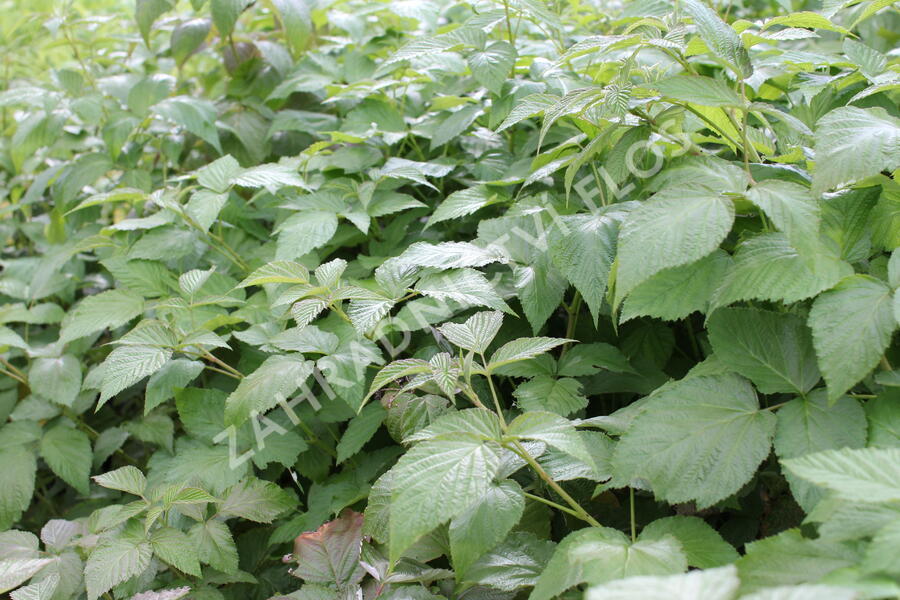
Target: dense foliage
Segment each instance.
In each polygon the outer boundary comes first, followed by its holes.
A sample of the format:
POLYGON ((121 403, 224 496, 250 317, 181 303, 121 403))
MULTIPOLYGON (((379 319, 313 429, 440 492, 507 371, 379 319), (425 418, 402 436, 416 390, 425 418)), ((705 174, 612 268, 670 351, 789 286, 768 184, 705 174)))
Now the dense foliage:
POLYGON ((3 240, 0 315, 0 590, 16 600, 461 599, 843 599, 900 597, 900 368, 900 347, 891 341, 900 321, 900 121, 898 112, 900 11, 888 0, 554 0, 259 0, 13 1, 0 1, 0 230, 3 240))

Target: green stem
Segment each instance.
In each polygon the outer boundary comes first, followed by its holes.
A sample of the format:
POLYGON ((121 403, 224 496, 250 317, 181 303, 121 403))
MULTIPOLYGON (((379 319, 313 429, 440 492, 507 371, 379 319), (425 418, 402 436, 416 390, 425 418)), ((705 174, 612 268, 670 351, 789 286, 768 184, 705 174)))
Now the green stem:
POLYGON ((0 368, 0 374, 6 375, 15 380, 19 382, 27 387, 28 386, 27 382, 18 376, 11 372, 4 369, 0 368))
MULTIPOLYGON (((570 306, 566 307, 568 317, 565 338, 570 339, 574 339, 574 334, 576 329, 582 302, 582 296, 576 289, 572 302, 570 306)), ((568 341, 563 347, 561 353, 564 355, 570 344, 568 341)))
POLYGON ((14 374, 16 379, 18 379, 27 386, 27 378, 25 374, 6 359, 0 356, 0 361, 10 372, 14 374))
POLYGON ((510 45, 515 46, 515 37, 511 21, 509 9, 509 0, 504 0, 503 4, 504 6, 505 18, 507 30, 508 38, 510 45))
POLYGON ((526 492, 523 493, 525 497, 545 504, 555 509, 566 513, 580 519, 580 515, 573 510, 567 507, 542 497, 537 495, 526 492))
POLYGON ((629 492, 630 518, 630 530, 631 540, 633 544, 636 540, 636 524, 635 511, 634 492, 634 488, 629 487, 629 492))
MULTIPOLYGON (((507 426, 499 399, 490 372, 486 372, 486 377, 492 397, 493 401, 498 417, 500 420, 502 429, 505 431, 507 426)), ((483 353, 480 356, 483 364, 488 364, 483 353)))
POLYGON ((700 350, 693 328, 690 322, 689 318, 686 317, 683 321, 688 334, 688 337, 691 345, 692 351, 696 360, 702 360, 702 356, 700 350))
POLYGON ((485 410, 489 410, 480 400, 470 385, 465 386, 467 387, 462 388, 464 393, 472 402, 476 407, 485 410))
POLYGON ((523 447, 518 441, 514 441, 510 449, 524 459, 540 478, 570 506, 575 516, 595 527, 602 527, 602 525, 595 519, 570 495, 563 489, 523 447))
POLYGON ((707 117, 693 108, 688 104, 681 104, 682 107, 694 114, 704 122, 710 129, 715 131, 734 146, 736 148, 742 147, 742 144, 737 141, 715 123, 707 118, 707 117))
POLYGON ((207 350, 203 350, 202 356, 218 365, 225 370, 231 372, 235 376, 241 379, 245 377, 241 372, 216 357, 210 352, 207 350))

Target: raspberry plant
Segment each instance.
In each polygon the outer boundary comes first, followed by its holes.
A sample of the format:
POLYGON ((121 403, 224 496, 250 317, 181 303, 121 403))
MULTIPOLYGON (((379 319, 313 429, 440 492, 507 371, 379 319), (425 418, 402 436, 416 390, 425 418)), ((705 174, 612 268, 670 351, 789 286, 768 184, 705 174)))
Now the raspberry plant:
POLYGON ((0 590, 15 600, 340 599, 388 600, 871 599, 900 597, 900 353, 893 339, 900 320, 900 133, 897 6, 884 0, 591 0, 189 0, 0 1, 0 238, 0 590))

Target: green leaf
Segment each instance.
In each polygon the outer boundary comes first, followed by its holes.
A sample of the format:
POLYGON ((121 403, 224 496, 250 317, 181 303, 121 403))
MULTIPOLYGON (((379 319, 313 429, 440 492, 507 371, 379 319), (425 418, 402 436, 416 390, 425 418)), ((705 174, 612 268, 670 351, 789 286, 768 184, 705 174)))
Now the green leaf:
POLYGON ((658 91, 665 97, 685 102, 710 106, 740 107, 744 105, 742 98, 730 87, 721 81, 708 77, 693 75, 678 75, 657 81, 647 85, 658 91))
POLYGON ((224 37, 230 37, 234 29, 235 24, 238 18, 245 8, 250 4, 249 0, 210 0, 210 8, 213 21, 220 35, 224 37))
POLYGON ((206 19, 192 19, 181 23, 174 28, 171 35, 170 44, 172 55, 178 65, 182 67, 189 57, 202 45, 210 31, 210 21, 206 19))
POLYGON ((387 414, 383 407, 379 404, 369 404, 362 409, 359 414, 352 419, 336 448, 338 465, 361 450, 365 443, 369 441, 379 429, 387 414))
POLYGON ((393 474, 389 548, 391 561, 395 562, 414 542, 440 525, 460 514, 468 507, 486 494, 500 467, 500 445, 465 435, 454 435, 452 439, 443 437, 419 443, 403 456, 392 469, 393 474))
POLYGON ((782 25, 788 27, 808 28, 823 29, 840 33, 845 36, 850 33, 848 30, 835 24, 826 17, 818 13, 806 11, 801 11, 775 17, 766 20, 761 30, 764 31, 775 25, 782 25))
POLYGON ((812 185, 813 194, 817 195, 829 190, 879 173, 884 170, 891 171, 900 167, 900 120, 890 115, 881 108, 866 109, 846 106, 831 111, 817 122, 815 142, 816 159, 812 185))
POLYGON ((506 432, 507 435, 522 439, 540 441, 578 459, 591 467, 595 467, 594 458, 586 445, 585 440, 568 420, 554 413, 537 411, 529 411, 519 416, 511 422, 506 432))
POLYGON ((465 350, 469 350, 483 355, 487 348, 496 336, 502 324, 503 317, 502 313, 495 311, 477 313, 461 324, 455 323, 446 323, 437 329, 453 344, 465 350))
POLYGON ((670 321, 682 319, 694 312, 707 312, 710 303, 725 274, 732 263, 731 259, 723 250, 715 250, 713 253, 695 262, 672 268, 662 270, 635 287, 625 300, 621 310, 621 323, 641 316, 648 316, 670 321))
MULTIPOLYGON (((829 403, 824 390, 815 390, 806 399, 798 398, 789 402, 778 410, 777 425, 774 443, 776 453, 780 459, 789 459, 831 449, 848 448, 860 448, 866 445, 867 426, 865 413, 857 401, 845 396, 829 403)), ((794 497, 808 513, 823 496, 806 483, 788 474, 788 478, 794 497)))
POLYGON ((240 170, 230 178, 230 183, 241 187, 258 188, 264 188, 273 193, 283 187, 298 187, 305 188, 306 184, 299 175, 295 167, 274 163, 268 163, 240 170))
POLYGON ((193 269, 182 274, 178 279, 179 287, 185 295, 192 296, 198 292, 210 278, 215 271, 215 267, 206 270, 198 269, 193 269))
POLYGON ((559 306, 563 299, 566 287, 566 280, 550 263, 549 255, 543 253, 532 264, 524 266, 516 265, 513 270, 514 284, 518 293, 518 297, 528 321, 531 325, 533 333, 537 333, 559 306))
POLYGON ((290 216, 277 228, 278 238, 276 253, 276 258, 280 261, 290 261, 300 257, 328 243, 335 234, 338 227, 338 219, 334 213, 323 211, 301 211, 290 216))
POLYGON ((554 106, 560 99, 559 97, 551 94, 541 93, 534 93, 523 98, 516 104, 497 129, 498 133, 530 117, 537 115, 554 106))
POLYGON ((309 283, 309 272, 302 264, 291 261, 273 261, 255 270, 236 286, 242 288, 256 285, 261 286, 267 284, 280 283, 303 284, 309 283))
POLYGON ((871 543, 866 552, 862 567, 865 572, 875 572, 888 573, 894 575, 898 575, 898 566, 893 558, 896 554, 896 548, 900 547, 900 519, 899 519, 881 528, 873 538, 871 543))
POLYGON ((85 567, 84 575, 89 600, 96 600, 105 593, 117 585, 129 579, 142 573, 150 564, 152 553, 151 545, 147 542, 121 538, 106 538, 101 541, 88 557, 85 567))
POLYGON ((769 233, 753 237, 740 245, 731 266, 716 293, 711 307, 718 307, 744 300, 757 300, 780 301, 789 304, 812 297, 833 286, 842 278, 853 273, 852 266, 824 253, 808 258, 801 255, 793 248, 783 233, 769 233))
POLYGON ((820 378, 810 332, 802 320, 795 315, 750 309, 731 308, 718 310, 710 316, 707 322, 709 339, 716 357, 730 369, 750 379, 763 394, 794 393, 805 394, 817 384, 820 378))
POLYGON ((295 501, 290 494, 274 483, 254 478, 250 478, 234 486, 227 491, 223 500, 219 505, 219 514, 225 518, 234 516, 260 523, 271 523, 275 518, 296 505, 295 501))
POLYGON ((232 178, 240 172, 241 168, 239 162, 229 154, 221 157, 197 170, 196 175, 197 180, 200 185, 215 192, 224 193, 228 191, 232 183, 232 178))
POLYGON ((0 464, 5 465, 0 471, 0 530, 6 530, 19 520, 30 504, 33 496, 37 463, 34 454, 22 445, 0 449, 0 464))
POLYGON ((808 188, 794 183, 774 179, 761 182, 748 189, 747 198, 757 206, 787 238, 791 245, 801 253, 812 257, 820 248, 819 234, 820 220, 820 208, 808 188))
POLYGON ((299 301, 291 306, 291 315, 297 325, 298 329, 304 328, 317 318, 321 312, 327 308, 328 304, 326 300, 319 298, 310 298, 299 301))
POLYGON ((803 479, 834 492, 839 496, 849 501, 864 502, 895 502, 900 500, 900 448, 864 448, 856 449, 844 448, 810 454, 781 461, 789 472, 803 479))
POLYGON ((183 587, 164 590, 143 592, 135 595, 129 600, 180 600, 186 597, 191 590, 189 587, 183 587))
POLYGON ((367 290, 363 293, 365 297, 354 297, 349 306, 346 312, 351 321, 358 332, 363 335, 370 331, 385 317, 395 305, 397 301, 367 290))
POLYGON ((506 257, 496 248, 490 248, 484 249, 469 242, 445 242, 434 245, 422 242, 417 242, 408 247, 397 259, 402 262, 421 267, 433 267, 443 269, 450 269, 464 267, 478 267, 497 262, 506 262, 506 257))
POLYGON ((0 560, 0 593, 4 593, 17 587, 33 576, 49 564, 53 562, 53 559, 47 558, 42 559, 36 558, 20 558, 8 560, 0 560))
POLYGON ((741 580, 741 591, 745 593, 776 586, 820 582, 829 573, 835 570, 856 565, 859 561, 859 555, 847 545, 804 538, 797 529, 790 529, 777 535, 746 544, 746 554, 736 562, 741 580))
MULTIPOLYGON (((52 600, 53 597, 59 583, 59 576, 55 574, 51 574, 39 582, 20 588, 10 594, 11 600, 52 600)), ((4 585, 0 583, 0 590, 4 589, 4 585)))
POLYGON ((740 583, 736 570, 732 565, 720 568, 694 571, 684 574, 661 576, 639 576, 611 582, 589 588, 585 596, 586 600, 700 600, 734 600, 740 583))
POLYGON ((721 535, 706 522, 698 517, 680 515, 658 519, 645 526, 640 535, 640 539, 659 539, 667 535, 673 536, 681 545, 687 558, 688 565, 702 569, 709 569, 730 564, 738 559, 739 555, 733 546, 724 540, 721 535))
POLYGON ((225 413, 225 425, 238 425, 244 422, 254 413, 264 413, 278 404, 279 400, 285 401, 297 388, 302 386, 312 372, 312 365, 299 354, 270 356, 252 373, 242 379, 235 390, 226 398, 225 413))
POLYGON ((571 347, 560 357, 558 371, 559 376, 576 377, 594 375, 605 370, 620 373, 630 373, 637 374, 622 351, 612 345, 600 342, 586 344, 581 344, 571 347))
POLYGON ((94 481, 99 485, 106 488, 123 491, 138 496, 143 496, 147 485, 146 479, 140 470, 132 466, 127 466, 93 477, 94 481))
POLYGON ((307 0, 273 0, 272 4, 278 12, 285 36, 293 55, 298 56, 306 47, 313 28, 311 10, 317 5, 307 0))
POLYGON ((170 0, 136 0, 135 9, 135 19, 138 25, 139 30, 146 44, 150 46, 150 33, 154 22, 163 14, 174 7, 174 3, 170 0))
POLYGON ((565 417, 586 407, 588 403, 588 399, 581 394, 581 383, 572 378, 554 378, 546 376, 538 376, 518 386, 512 394, 517 398, 519 407, 527 411, 548 411, 565 417))
POLYGON ((737 75, 742 79, 750 77, 753 73, 753 68, 749 55, 737 33, 728 25, 711 9, 699 0, 686 0, 681 7, 692 17, 700 36, 713 53, 730 65, 737 75))
MULTIPOLYGON (((154 106, 157 115, 165 119, 169 120, 205 141, 220 153, 222 151, 216 126, 217 111, 215 105, 206 100, 184 96, 179 96, 164 100, 154 106)), ((243 2, 243 0, 222 0, 226 2, 234 1, 243 2)))
POLYGON ((467 57, 467 62, 475 79, 482 85, 495 94, 499 95, 503 84, 509 75, 516 59, 516 49, 506 41, 493 41, 482 50, 476 50, 467 57))
POLYGON ((528 600, 550 600, 573 586, 584 583, 595 585, 616 579, 646 575, 666 575, 684 572, 687 568, 687 562, 679 544, 673 537, 665 537, 658 540, 632 542, 620 531, 605 527, 592 527, 571 533, 561 541, 530 595, 528 600))
POLYGON ((468 268, 452 269, 438 273, 426 275, 416 284, 415 289, 422 294, 443 301, 453 301, 472 306, 486 306, 495 310, 512 313, 509 307, 497 293, 492 285, 482 273, 468 268))
POLYGON ((83 495, 89 495, 89 479, 92 462, 92 453, 90 441, 86 434, 78 430, 61 424, 47 430, 42 437, 40 447, 41 455, 53 472, 83 495))
POLYGON ((28 374, 29 386, 33 392, 60 405, 70 407, 76 399, 81 389, 82 380, 81 367, 79 360, 73 355, 68 354, 55 358, 38 358, 32 364, 28 374))
POLYGON ((188 535, 179 530, 169 527, 163 527, 152 532, 149 540, 155 555, 163 561, 171 565, 180 571, 198 577, 202 576, 198 558, 198 552, 188 535))
POLYGON ((104 362, 104 370, 98 409, 108 400, 120 392, 162 368, 173 354, 173 349, 147 345, 124 345, 113 350, 104 362))
POLYGON ((477 583, 496 589, 509 592, 534 585, 552 554, 555 546, 553 542, 536 538, 533 534, 521 531, 514 531, 506 539, 489 552, 483 555, 467 570, 465 578, 468 582, 477 583))
POLYGON ((737 492, 754 474, 758 466, 768 454, 775 424, 774 414, 760 410, 753 388, 744 380, 733 375, 691 377, 670 385, 654 394, 620 440, 612 457, 618 485, 627 485, 636 478, 646 479, 657 497, 673 503, 695 500, 699 507, 709 506, 737 492))
POLYGON ((188 534, 192 542, 197 549, 199 560, 219 571, 229 574, 235 573, 238 569, 238 552, 228 526, 220 520, 212 519, 196 524, 189 530, 188 534))
POLYGON ((603 304, 611 267, 614 259, 620 224, 629 212, 617 204, 588 215, 561 216, 558 222, 563 224, 552 229, 549 236, 549 251, 553 263, 581 294, 588 306, 596 323, 603 304))
POLYGON ((468 129, 475 120, 482 113, 482 106, 473 104, 464 107, 452 113, 446 118, 443 121, 432 136, 430 146, 432 150, 437 148, 451 141, 459 136, 468 129))
POLYGON ((897 325, 894 315, 891 289, 879 280, 863 275, 855 275, 844 279, 835 287, 817 297, 810 312, 809 322, 813 335, 813 341, 821 370, 827 384, 829 398, 834 399, 840 396, 875 368, 890 343, 892 335, 897 325))
POLYGON ((619 238, 618 265, 615 291, 617 304, 640 284, 664 269, 691 263, 708 255, 716 249, 730 231, 734 218, 734 206, 731 200, 709 190, 678 188, 659 193, 630 213, 622 226, 619 238))
POLYGON ((533 358, 563 344, 574 340, 569 340, 561 338, 539 337, 519 338, 506 343, 493 353, 486 368, 491 371, 508 364, 533 358))
POLYGON ((480 407, 451 412, 437 417, 433 423, 402 440, 406 443, 431 440, 444 436, 451 437, 450 435, 476 438, 486 441, 499 441, 501 434, 500 422, 496 414, 480 407))
POLYGON ((123 289, 115 289, 86 297, 65 318, 60 333, 60 341, 67 342, 90 335, 108 328, 113 329, 123 325, 142 313, 144 308, 143 298, 139 295, 123 289))
POLYGON ((144 410, 145 416, 162 403, 174 397, 178 389, 184 388, 200 375, 204 367, 200 361, 196 361, 184 359, 175 359, 170 361, 149 378, 146 388, 144 410))
POLYGON ((900 447, 900 407, 893 397, 889 397, 885 395, 869 401, 865 405, 869 425, 868 446, 887 448, 894 447, 900 447))
POLYGON ((0 346, 8 346, 28 350, 28 345, 21 336, 11 329, 6 327, 0 326, 0 346))
POLYGON ((446 197, 435 209, 426 224, 426 228, 438 223, 472 214, 481 208, 499 202, 500 198, 498 194, 492 194, 487 187, 481 185, 454 192, 446 197))
POLYGON ((401 378, 428 372, 431 372, 431 366, 428 361, 420 359, 402 359, 388 364, 377 373, 372 382, 368 393, 366 399, 370 398, 373 394, 390 383, 401 378))
POLYGON ((453 566, 457 576, 457 580, 461 580, 471 566, 479 557, 505 539, 509 532, 519 521, 523 514, 525 503, 522 489, 515 481, 507 479, 489 486, 486 493, 473 504, 451 520, 449 528, 449 539, 453 566))

